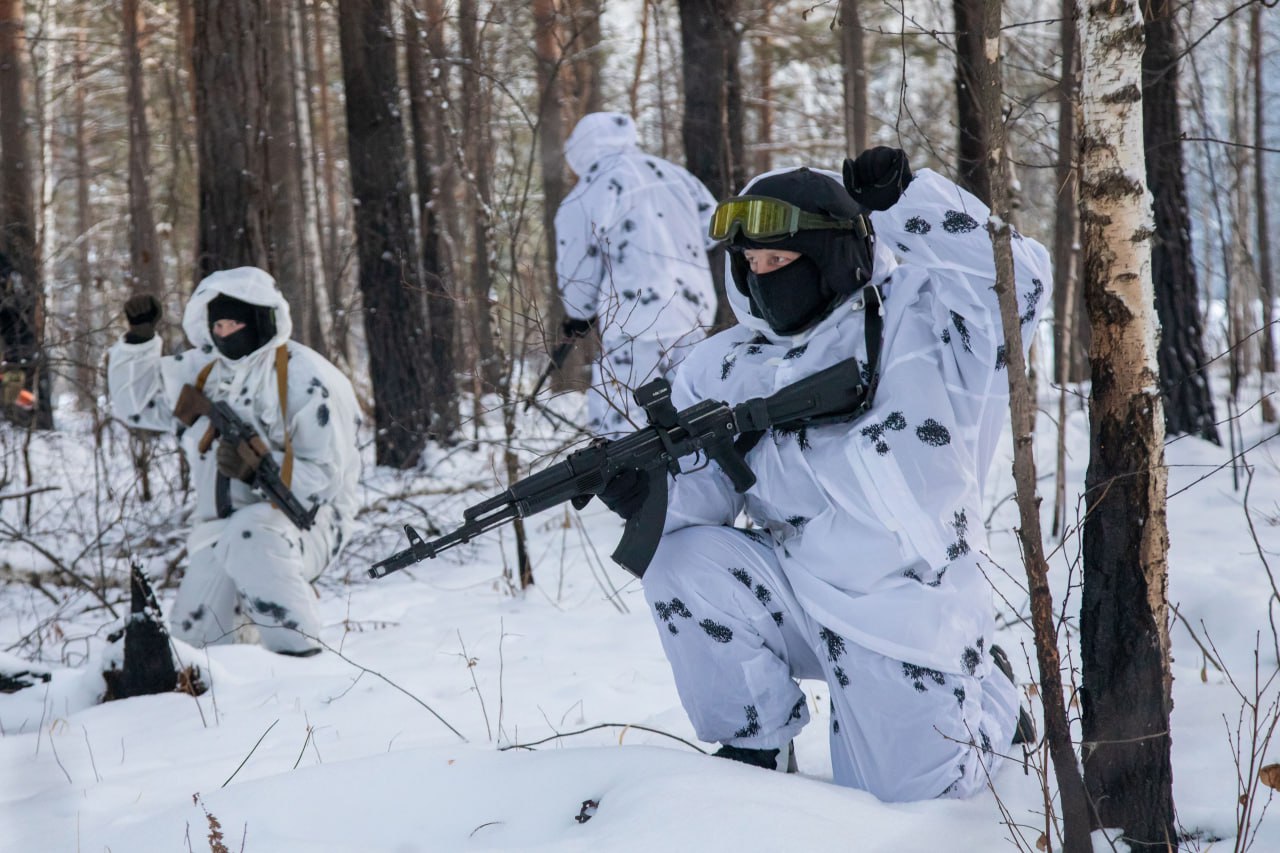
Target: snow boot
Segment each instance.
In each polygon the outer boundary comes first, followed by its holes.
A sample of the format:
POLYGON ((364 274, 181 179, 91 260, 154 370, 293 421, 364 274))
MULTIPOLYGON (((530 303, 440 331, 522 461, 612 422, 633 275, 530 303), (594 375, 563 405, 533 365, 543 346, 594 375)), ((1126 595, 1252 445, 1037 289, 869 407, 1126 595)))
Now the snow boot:
MULTIPOLYGON (((1033 745, 1037 739, 1037 733, 1033 718, 1027 708, 1020 704, 1018 720, 1013 739, 1011 745, 1033 745)), ((989 650, 995 667, 1016 686, 1017 684, 1012 665, 1007 655, 1000 646, 993 644, 989 650)))
POLYGON ((721 757, 766 769, 784 771, 788 773, 797 773, 798 769, 793 742, 788 742, 784 756, 782 749, 757 749, 741 748, 729 745, 725 745, 715 752, 714 756, 721 757))

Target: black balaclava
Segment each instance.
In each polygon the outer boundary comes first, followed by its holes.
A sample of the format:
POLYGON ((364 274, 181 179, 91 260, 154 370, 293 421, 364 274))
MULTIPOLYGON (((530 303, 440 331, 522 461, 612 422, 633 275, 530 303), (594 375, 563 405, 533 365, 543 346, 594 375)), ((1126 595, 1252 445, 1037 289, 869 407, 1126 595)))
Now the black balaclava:
POLYGON ((208 304, 208 322, 213 343, 222 355, 231 360, 237 360, 255 351, 275 336, 276 328, 273 309, 267 306, 254 305, 224 294, 219 294, 208 304), (213 325, 222 318, 245 323, 244 328, 222 338, 213 333, 213 325))
MULTIPOLYGON (((735 285, 748 298, 752 314, 763 319, 776 334, 791 335, 804 331, 828 315, 834 307, 869 281, 873 262, 872 237, 861 238, 848 229, 808 229, 778 240, 763 242, 750 240, 739 233, 731 242, 731 269, 735 285), (780 249, 802 253, 801 257, 774 272, 760 275, 751 272, 742 249, 780 249)), ((793 204, 805 211, 849 221, 865 212, 848 194, 837 180, 804 168, 762 178, 746 190, 747 194, 772 197, 793 204)))

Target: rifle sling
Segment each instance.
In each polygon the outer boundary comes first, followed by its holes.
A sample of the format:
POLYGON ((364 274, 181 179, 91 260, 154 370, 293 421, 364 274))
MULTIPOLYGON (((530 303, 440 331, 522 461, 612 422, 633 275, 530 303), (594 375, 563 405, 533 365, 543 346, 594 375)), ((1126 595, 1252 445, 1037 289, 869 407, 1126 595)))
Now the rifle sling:
MULTIPOLYGON (((884 296, 878 286, 868 285, 863 290, 863 294, 873 294, 876 305, 873 312, 869 295, 864 295, 864 326, 867 357, 867 372, 869 379, 864 393, 855 408, 846 412, 817 412, 797 417, 778 423, 769 423, 769 428, 796 430, 806 426, 852 420, 870 409, 880 379, 879 362, 883 339, 883 314, 884 296)), ((760 442, 767 429, 754 429, 741 432, 734 441, 735 450, 743 457, 760 442)), ((762 412, 751 419, 755 422, 768 422, 767 414, 762 412)), ((845 360, 851 362, 855 373, 861 373, 856 357, 845 360)), ((760 399, 762 409, 765 401, 760 399)))
MULTIPOLYGON (((275 368, 285 450, 281 470, 281 480, 286 488, 290 488, 294 455, 288 425, 287 400, 287 367, 289 359, 287 344, 281 344, 275 351, 275 368)), ((218 517, 225 518, 231 514, 229 480, 218 473, 215 485, 215 501, 218 517)), ((202 393, 209 377, 216 363, 216 359, 208 362, 198 373, 194 387, 202 393)), ((211 422, 199 442, 198 449, 202 454, 208 451, 216 436, 216 430, 211 422)))

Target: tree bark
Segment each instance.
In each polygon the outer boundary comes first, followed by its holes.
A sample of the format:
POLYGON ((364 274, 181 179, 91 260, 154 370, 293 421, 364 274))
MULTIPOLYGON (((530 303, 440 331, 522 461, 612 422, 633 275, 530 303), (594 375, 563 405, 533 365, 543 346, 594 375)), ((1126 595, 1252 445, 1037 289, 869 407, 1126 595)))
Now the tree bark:
POLYGON ((125 278, 132 293, 146 293, 162 300, 164 291, 163 266, 156 229, 149 184, 152 171, 149 155, 151 144, 147 115, 139 36, 144 26, 139 0, 123 0, 121 8, 123 23, 123 50, 125 63, 129 129, 128 183, 130 219, 130 267, 125 278))
POLYGON ((1152 247, 1152 268, 1161 332, 1159 351, 1159 381, 1164 397, 1164 420, 1170 434, 1191 434, 1219 445, 1213 402, 1207 375, 1197 282, 1191 248, 1190 225, 1181 140, 1182 135, 1178 99, 1178 59, 1180 51, 1174 20, 1175 5, 1169 0, 1141 0, 1145 26, 1145 48, 1142 58, 1142 98, 1148 181, 1154 200, 1156 239, 1152 247))
POLYGON ((1088 376, 1089 330, 1085 314, 1082 288, 1078 287, 1079 271, 1079 244, 1078 166, 1076 159, 1076 112, 1078 108, 1080 62, 1076 41, 1075 0, 1062 0, 1062 22, 1060 26, 1060 43, 1062 54, 1062 69, 1058 92, 1059 115, 1054 242, 1054 315, 1055 383, 1083 382, 1088 376))
POLYGON ((21 0, 0 0, 0 213, 0 243, 5 257, 0 269, 0 337, 3 347, 3 413, 12 422, 43 429, 52 428, 51 378, 43 354, 44 320, 44 296, 37 242, 32 180, 36 170, 29 156, 25 84, 26 50, 23 6, 21 0), (32 409, 19 402, 20 391, 32 393, 35 398, 32 409))
POLYGON ((77 285, 74 356, 74 386, 82 408, 90 412, 96 404, 98 379, 97 365, 100 354, 93 330, 99 319, 95 316, 94 283, 91 264, 91 239, 92 217, 90 203, 90 175, 85 80, 87 69, 86 33, 83 26, 77 26, 72 71, 73 92, 72 113, 76 192, 75 221, 76 244, 75 265, 77 285))
POLYGON ((990 142, 982 171, 989 179, 991 214, 986 225, 992 240, 996 278, 995 289, 999 300, 1014 445, 1014 474, 1020 518, 1019 535, 1027 576, 1048 751, 1052 760, 1061 803, 1064 848, 1067 853, 1087 853, 1091 850, 1089 814, 1070 731, 1062 673, 1055 614, 1040 523, 1034 445, 1034 433, 1037 405, 1024 354, 1021 313, 1015 285, 1010 214, 1013 204, 1002 107, 1003 77, 1000 59, 1001 0, 985 0, 974 9, 981 17, 968 23, 988 47, 976 56, 970 92, 984 121, 981 136, 990 142))
POLYGON ((265 213, 263 178, 267 171, 263 141, 267 132, 265 117, 267 106, 262 83, 266 76, 266 43, 263 25, 266 15, 261 0, 195 0, 193 52, 200 217, 197 269, 200 276, 224 269, 249 265, 269 269, 269 229, 265 213))
POLYGON ((264 197, 268 241, 267 245, 269 269, 290 305, 296 338, 309 346, 316 346, 312 336, 311 315, 315 305, 307 298, 310 287, 301 166, 299 159, 298 111, 295 96, 296 81, 289 18, 291 0, 264 0, 265 19, 262 24, 267 52, 265 97, 266 115, 264 197))
POLYGON ((987 164, 989 141, 982 109, 978 75, 985 60, 982 30, 984 0, 953 0, 956 46, 956 78, 958 146, 957 157, 958 183, 985 202, 990 201, 990 177, 987 164))
POLYGON ((473 208, 471 220, 475 262, 472 267, 469 306, 472 333, 477 352, 478 376, 482 383, 482 389, 496 389, 502 381, 503 366, 492 318, 494 273, 491 196, 490 108, 482 84, 483 57, 479 38, 480 22, 476 0, 459 0, 458 11, 461 50, 464 66, 461 83, 463 108, 462 138, 466 140, 467 151, 457 150, 463 173, 471 184, 473 208))
POLYGON ((1251 68, 1253 77, 1254 155, 1254 203, 1256 210, 1256 228, 1255 251, 1257 256, 1262 315, 1260 371, 1262 375, 1262 390, 1261 413, 1264 422, 1273 423, 1277 421, 1277 405, 1270 395, 1276 391, 1276 378, 1274 320, 1274 284, 1270 248, 1272 235, 1270 231, 1266 189, 1265 79, 1263 74, 1262 47, 1263 27, 1260 4, 1251 8, 1250 29, 1251 68))
POLYGON ((437 143, 435 128, 443 121, 441 102, 444 96, 429 71, 432 65, 425 41, 430 20, 415 3, 408 3, 405 9, 407 72, 411 85, 410 97, 414 160, 419 210, 419 236, 422 248, 422 264, 427 309, 431 330, 430 357, 429 361, 432 410, 432 435, 438 441, 449 442, 458 430, 460 422, 454 353, 455 297, 451 291, 452 277, 447 273, 441 238, 442 225, 438 212, 437 174, 444 152, 437 143))
MULTIPOLYGON (((683 139, 687 168, 718 199, 726 198, 745 182, 741 160, 741 95, 737 65, 740 48, 740 36, 735 26, 736 0, 679 0, 684 91, 683 139)), ((723 264, 712 261, 712 267, 718 303, 715 326, 723 329, 734 322, 724 287, 723 264)))
POLYGON ((1086 477, 1086 517, 1083 536, 1084 571, 1081 611, 1082 690, 1085 782, 1097 827, 1121 827, 1126 842, 1139 849, 1176 850, 1169 727, 1172 702, 1166 591, 1166 470, 1163 457, 1164 427, 1155 341, 1158 333, 1152 277, 1152 238, 1155 232, 1146 185, 1142 130, 1143 24, 1136 4, 1095 4, 1082 11, 1083 123, 1081 130, 1081 215, 1084 249, 1083 282, 1092 326, 1090 420, 1090 461, 1086 477))
POLYGON ((416 465, 430 429, 429 373, 420 355, 430 349, 409 198, 404 136, 400 116, 400 95, 391 0, 340 0, 338 7, 341 54, 346 93, 347 130, 352 191, 356 204, 356 240, 370 373, 374 395, 375 443, 377 464, 405 469, 416 465))
POLYGON ((855 157, 867 148, 869 135, 868 128, 868 104, 864 36, 859 13, 859 0, 841 0, 839 10, 840 46, 844 99, 843 106, 847 156, 855 157))

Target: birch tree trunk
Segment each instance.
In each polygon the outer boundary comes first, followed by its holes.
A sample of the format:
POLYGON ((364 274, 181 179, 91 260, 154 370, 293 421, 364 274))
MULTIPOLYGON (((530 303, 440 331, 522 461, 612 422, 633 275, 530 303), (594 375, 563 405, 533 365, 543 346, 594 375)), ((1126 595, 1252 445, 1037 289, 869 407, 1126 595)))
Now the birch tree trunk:
POLYGON ((88 121, 86 113, 86 82, 87 66, 86 35, 82 17, 77 23, 72 69, 73 98, 72 103, 73 145, 76 189, 75 222, 76 243, 75 262, 77 289, 73 357, 75 363, 74 384, 81 407, 87 411, 92 410, 97 398, 99 348, 93 329, 98 322, 94 302, 94 282, 91 264, 91 238, 90 175, 88 137, 88 121))
POLYGON ((973 56, 971 93, 977 113, 984 118, 980 138, 989 143, 981 172, 988 177, 992 212, 986 226, 992 240, 1005 355, 1014 446, 1013 468, 1020 519, 1018 531, 1027 577, 1048 751, 1053 763, 1060 798, 1065 852, 1088 853, 1091 849, 1089 815, 1068 721, 1057 627, 1040 522, 1034 447, 1034 431, 1037 406, 1024 355, 1021 313, 1015 286, 1010 213, 1013 205, 1002 105, 1003 79, 1000 57, 1001 0, 986 0, 970 9, 979 16, 967 22, 983 48, 973 56))
POLYGON ((1086 480, 1086 518, 1083 537, 1084 564, 1081 621, 1084 773, 1096 826, 1122 828, 1127 842, 1138 848, 1176 849, 1169 730, 1171 699, 1166 588, 1166 470, 1163 457, 1164 425, 1156 347, 1158 331, 1152 275, 1152 239, 1155 232, 1144 158, 1142 64, 1144 38, 1142 18, 1134 2, 1097 3, 1082 9, 1081 215, 1084 249, 1083 284, 1093 332, 1091 351, 1090 460, 1086 480))

